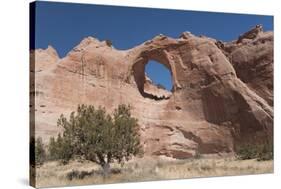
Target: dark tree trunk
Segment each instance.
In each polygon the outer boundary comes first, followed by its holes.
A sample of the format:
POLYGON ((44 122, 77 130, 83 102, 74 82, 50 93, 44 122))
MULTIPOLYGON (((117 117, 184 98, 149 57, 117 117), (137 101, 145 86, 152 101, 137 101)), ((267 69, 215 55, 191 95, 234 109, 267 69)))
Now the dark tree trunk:
POLYGON ((110 173, 110 164, 109 163, 105 163, 102 165, 103 171, 103 175, 104 177, 108 177, 108 176, 110 173))
POLYGON ((103 170, 103 176, 106 177, 110 174, 110 159, 107 158, 107 161, 106 161, 104 156, 101 154, 97 154, 99 160, 99 164, 100 164, 103 170))

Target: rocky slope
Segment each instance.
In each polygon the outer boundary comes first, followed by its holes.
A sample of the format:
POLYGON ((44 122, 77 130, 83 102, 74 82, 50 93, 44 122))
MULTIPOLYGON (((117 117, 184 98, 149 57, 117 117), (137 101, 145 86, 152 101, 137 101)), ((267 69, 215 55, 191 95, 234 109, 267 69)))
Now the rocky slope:
POLYGON ((86 38, 63 58, 59 58, 55 50, 51 47, 36 50, 31 53, 31 111, 35 112, 35 117, 31 116, 31 129, 35 129, 36 137, 41 136, 46 142, 50 136, 56 136, 60 129, 55 125, 60 113, 68 114, 76 108, 78 104, 92 104, 96 106, 104 106, 110 112, 120 104, 129 104, 133 107, 132 114, 138 118, 141 129, 141 136, 144 149, 146 155, 163 155, 176 158, 188 158, 199 154, 211 154, 222 155, 233 154, 237 145, 247 142, 255 143, 267 140, 272 140, 273 130, 273 32, 263 32, 262 27, 258 25, 250 31, 240 36, 238 40, 230 42, 224 42, 206 37, 198 37, 188 32, 184 32, 177 40, 160 34, 152 39, 129 50, 117 50, 107 41, 100 41, 92 37, 86 38), (154 85, 145 74, 145 66, 149 60, 154 60, 166 66, 171 72, 173 83, 172 92, 166 91, 154 85))

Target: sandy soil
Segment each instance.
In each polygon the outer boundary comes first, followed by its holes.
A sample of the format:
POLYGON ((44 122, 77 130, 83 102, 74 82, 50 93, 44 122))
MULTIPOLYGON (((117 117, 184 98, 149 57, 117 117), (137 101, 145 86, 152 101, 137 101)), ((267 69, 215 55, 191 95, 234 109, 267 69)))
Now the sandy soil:
POLYGON ((68 185, 77 185, 100 184, 123 182, 147 181, 156 180, 179 179, 201 177, 224 176, 252 174, 273 173, 273 161, 242 160, 237 160, 233 158, 226 158, 216 159, 208 158, 181 160, 143 158, 141 159, 135 159, 128 162, 122 166, 114 163, 111 166, 112 173, 105 178, 99 165, 91 162, 83 162, 73 161, 66 165, 61 165, 57 162, 48 162, 36 169, 36 183, 37 187, 63 186, 68 185), (77 174, 71 178, 74 172, 77 174))

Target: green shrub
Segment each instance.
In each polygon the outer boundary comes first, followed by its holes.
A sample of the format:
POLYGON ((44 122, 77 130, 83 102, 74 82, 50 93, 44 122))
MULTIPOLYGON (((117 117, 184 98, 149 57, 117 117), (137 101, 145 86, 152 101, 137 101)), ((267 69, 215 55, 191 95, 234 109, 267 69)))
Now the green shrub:
POLYGON ((49 152, 51 159, 57 159, 66 163, 71 159, 77 157, 91 161, 101 165, 106 176, 110 171, 110 164, 114 161, 121 163, 128 161, 131 157, 142 153, 142 149, 140 143, 137 120, 137 119, 131 117, 130 106, 123 105, 119 105, 117 109, 115 109, 113 116, 107 114, 104 108, 95 109, 94 106, 79 105, 76 112, 71 113, 68 120, 63 114, 58 120, 57 125, 63 128, 62 137, 59 133, 57 139, 51 138, 49 142, 49 152))
POLYGON ((41 165, 45 162, 46 158, 46 154, 45 147, 42 141, 42 138, 40 137, 38 137, 35 142, 35 161, 36 165, 41 165))
POLYGON ((61 134, 58 134, 57 140, 53 137, 50 138, 48 148, 49 156, 49 160, 59 160, 62 164, 66 164, 73 156, 73 152, 72 149, 74 149, 70 146, 71 144, 69 141, 69 139, 61 137, 61 134))
POLYGON ((252 145, 254 144, 249 144, 243 145, 238 148, 237 153, 238 159, 244 160, 249 159, 256 159, 259 161, 272 160, 273 158, 273 143, 271 142, 267 142, 263 144, 258 144, 252 145))
POLYGON ((48 159, 50 160, 54 160, 58 159, 58 154, 57 156, 58 152, 58 149, 56 139, 53 137, 52 136, 49 140, 48 149, 48 159))
POLYGON ((258 155, 258 159, 256 160, 260 161, 273 160, 273 143, 267 143, 261 146, 261 150, 258 155))
MULTIPOLYGON (((98 173, 97 171, 83 171, 73 170, 71 171, 66 174, 66 178, 69 180, 78 179, 85 179, 83 178, 88 177, 98 173)), ((111 170, 113 171, 116 169, 111 170)))
POLYGON ((72 170, 72 171, 67 173, 66 176, 67 179, 70 180, 76 179, 80 179, 80 172, 76 170, 72 170))

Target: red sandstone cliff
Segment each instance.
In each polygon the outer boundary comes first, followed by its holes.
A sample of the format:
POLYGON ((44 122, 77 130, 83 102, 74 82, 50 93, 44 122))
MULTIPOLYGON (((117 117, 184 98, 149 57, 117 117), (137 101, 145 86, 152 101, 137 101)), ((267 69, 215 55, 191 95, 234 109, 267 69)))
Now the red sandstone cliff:
POLYGON ((56 136, 59 130, 55 123, 61 113, 67 114, 76 109, 78 104, 92 104, 96 106, 104 106, 110 112, 120 104, 129 104, 133 107, 132 113, 139 121, 145 154, 150 155, 163 155, 178 158, 184 158, 193 157, 196 153, 205 154, 232 154, 237 144, 245 142, 261 142, 265 140, 272 140, 273 126, 273 32, 263 32, 260 25, 250 31, 240 36, 238 40, 226 43, 205 37, 197 37, 188 32, 184 32, 178 39, 160 35, 129 50, 117 50, 109 44, 91 37, 86 38, 63 58, 59 58, 55 50, 51 46, 44 50, 38 49, 31 53, 31 83, 31 96, 35 98, 31 106, 35 113, 35 118, 30 120, 35 126, 36 136, 41 136, 46 141, 51 136, 56 136), (164 65, 171 71, 173 82, 173 88, 172 93, 156 87, 149 81, 144 72, 145 65, 150 60, 155 60, 164 65))

